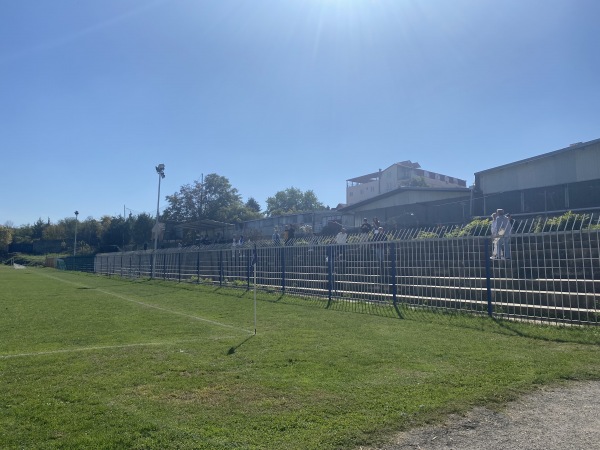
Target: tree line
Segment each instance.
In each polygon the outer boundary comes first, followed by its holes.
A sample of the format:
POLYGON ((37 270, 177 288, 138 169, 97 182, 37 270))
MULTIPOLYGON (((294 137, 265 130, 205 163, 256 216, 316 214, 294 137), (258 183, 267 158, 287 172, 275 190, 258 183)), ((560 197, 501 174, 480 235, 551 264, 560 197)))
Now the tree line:
MULTIPOLYGON (((236 223, 268 217, 329 209, 317 197, 312 190, 305 191, 292 187, 277 192, 266 200, 266 210, 263 212, 259 203, 252 197, 244 202, 241 195, 226 177, 211 172, 202 180, 181 186, 178 191, 165 197, 167 206, 159 217, 159 221, 180 223, 205 219, 228 223, 236 223)), ((65 250, 73 248, 76 225, 78 253, 88 253, 107 246, 129 247, 139 249, 152 241, 152 230, 157 218, 145 212, 137 215, 121 216, 102 216, 99 220, 91 217, 79 221, 75 218, 64 218, 55 223, 38 219, 35 223, 14 227, 9 223, 0 226, 0 251, 12 243, 16 244, 31 243, 38 241, 61 241, 65 250)))

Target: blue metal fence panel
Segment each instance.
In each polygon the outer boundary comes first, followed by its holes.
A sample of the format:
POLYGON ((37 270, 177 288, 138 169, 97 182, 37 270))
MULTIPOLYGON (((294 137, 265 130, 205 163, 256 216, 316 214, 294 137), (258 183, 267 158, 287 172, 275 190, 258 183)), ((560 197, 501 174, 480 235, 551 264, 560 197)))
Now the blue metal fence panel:
MULTIPOLYGON (((532 226, 522 226, 523 232, 515 233, 507 243, 511 250, 509 259, 490 259, 491 238, 487 236, 462 236, 454 231, 441 237, 435 233, 406 232, 402 236, 390 234, 387 241, 351 239, 344 245, 334 243, 332 239, 298 241, 286 246, 257 243, 256 283, 258 288, 279 291, 292 296, 324 300, 329 307, 344 307, 363 312, 386 313, 396 307, 486 314, 509 319, 578 324, 598 324, 600 309, 600 230, 594 228, 537 232, 532 226)), ((151 277, 152 257, 156 261, 155 277, 167 280, 250 288, 253 248, 251 243, 244 247, 224 248, 190 248, 97 255, 94 261, 94 271, 101 274, 128 277, 151 277)))

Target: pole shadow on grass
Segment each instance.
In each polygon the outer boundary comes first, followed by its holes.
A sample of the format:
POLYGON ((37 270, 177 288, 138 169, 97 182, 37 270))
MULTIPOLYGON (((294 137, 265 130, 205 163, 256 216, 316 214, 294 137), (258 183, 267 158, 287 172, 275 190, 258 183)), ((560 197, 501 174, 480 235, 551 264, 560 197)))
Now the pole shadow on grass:
POLYGON ((227 350, 227 355, 231 355, 235 353, 237 350, 239 348, 253 337, 255 336, 253 335, 251 335, 249 336, 237 345, 235 346, 230 347, 228 351, 227 350))

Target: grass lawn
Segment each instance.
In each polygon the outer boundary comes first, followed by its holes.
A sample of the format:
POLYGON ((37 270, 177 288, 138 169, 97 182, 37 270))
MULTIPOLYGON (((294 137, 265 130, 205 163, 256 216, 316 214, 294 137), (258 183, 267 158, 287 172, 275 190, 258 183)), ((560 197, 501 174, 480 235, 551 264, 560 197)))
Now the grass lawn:
POLYGON ((385 440, 393 432, 444 419, 447 414, 466 411, 477 405, 498 405, 538 385, 573 379, 600 379, 600 330, 532 325, 494 321, 490 319, 405 311, 402 319, 349 312, 318 302, 258 293, 257 335, 254 331, 253 293, 148 280, 134 281, 46 269, 15 270, 2 265, 0 273, 0 449, 104 448, 161 449, 351 449, 385 440))

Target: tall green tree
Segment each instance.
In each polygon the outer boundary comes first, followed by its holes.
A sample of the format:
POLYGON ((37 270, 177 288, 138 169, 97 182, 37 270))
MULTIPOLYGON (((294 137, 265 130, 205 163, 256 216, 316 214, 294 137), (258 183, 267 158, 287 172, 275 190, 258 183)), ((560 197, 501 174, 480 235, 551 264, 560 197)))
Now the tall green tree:
POLYGON ((45 222, 40 218, 32 225, 31 230, 31 236, 32 240, 38 240, 43 238, 43 232, 46 227, 48 224, 45 222))
POLYGON ((142 245, 145 243, 150 243, 152 239, 152 229, 156 221, 147 213, 142 213, 136 216, 132 228, 132 239, 134 243, 138 245, 142 245))
POLYGON ((8 245, 11 244, 13 237, 13 231, 11 227, 5 226, 1 226, 0 224, 0 253, 4 253, 7 249, 8 245))
POLYGON ((257 213, 261 213, 261 207, 257 200, 252 197, 250 197, 246 202, 245 206, 250 210, 255 212, 257 213))
POLYGON ((192 221, 202 219, 208 219, 230 223, 260 217, 260 213, 248 208, 242 201, 237 189, 233 187, 226 177, 214 173, 206 175, 203 182, 197 180, 180 188, 179 192, 166 196, 169 206, 163 211, 163 220, 181 222, 192 221))
MULTIPOLYGON (((56 224, 48 224, 43 230, 42 238, 45 240, 64 240, 73 235, 73 234, 69 232, 71 228, 65 218, 56 224)), ((73 232, 74 234, 74 218, 73 221, 73 232)))
POLYGON ((312 190, 308 190, 304 192, 294 187, 290 187, 282 191, 279 191, 272 197, 267 198, 266 203, 267 204, 266 215, 271 217, 286 214, 309 212, 317 211, 327 209, 325 205, 320 202, 312 190))
POLYGON ((97 220, 90 216, 83 221, 78 224, 78 238, 84 241, 93 247, 97 247, 100 243, 102 235, 102 227, 101 223, 97 220))
POLYGON ((103 226, 101 242, 102 245, 115 245, 122 247, 129 244, 131 237, 131 231, 130 222, 121 216, 103 216, 102 219, 103 226))

